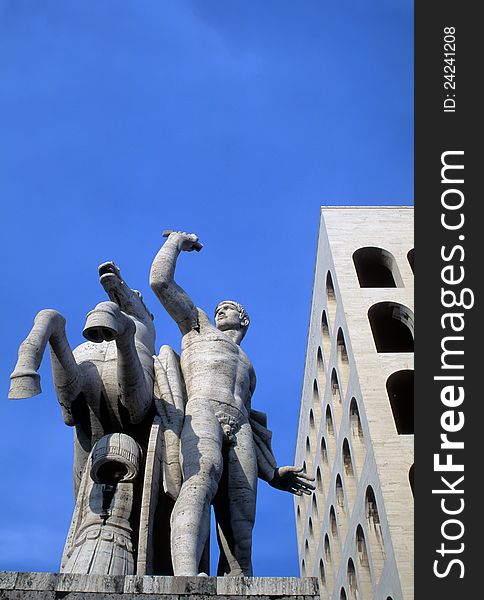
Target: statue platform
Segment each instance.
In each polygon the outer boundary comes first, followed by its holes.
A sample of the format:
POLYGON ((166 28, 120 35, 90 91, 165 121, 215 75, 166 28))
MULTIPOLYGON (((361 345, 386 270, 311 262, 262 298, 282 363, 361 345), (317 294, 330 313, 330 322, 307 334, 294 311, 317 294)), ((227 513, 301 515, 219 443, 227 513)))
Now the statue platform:
POLYGON ((317 578, 278 577, 181 577, 159 576, 109 576, 36 572, 20 572, 0 571, 0 600, 94 600, 154 600, 164 596, 166 600, 237 600, 243 597, 249 597, 254 600, 319 600, 319 586, 317 578))

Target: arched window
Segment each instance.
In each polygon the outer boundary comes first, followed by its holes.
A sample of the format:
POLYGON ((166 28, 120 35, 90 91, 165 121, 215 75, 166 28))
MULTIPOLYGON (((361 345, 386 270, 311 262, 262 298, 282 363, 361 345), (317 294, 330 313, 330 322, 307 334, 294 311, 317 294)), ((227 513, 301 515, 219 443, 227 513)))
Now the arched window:
POLYGON ((309 465, 312 461, 311 450, 310 438, 308 436, 306 439, 306 460, 309 465))
POLYGON ((329 459, 332 461, 335 455, 335 430, 333 422, 333 419, 330 406, 328 405, 326 409, 326 435, 329 448, 330 455, 329 459))
POLYGON ((371 578, 368 555, 365 538, 362 526, 359 523, 356 530, 356 543, 357 557, 359 565, 359 571, 361 590, 365 599, 371 597, 371 578))
POLYGON ((331 412, 331 410, 329 406, 327 406, 326 413, 326 427, 328 435, 333 436, 334 436, 334 429, 332 417, 331 412))
POLYGON ((332 557, 329 538, 327 533, 324 538, 324 557, 326 565, 325 577, 328 590, 331 593, 333 586, 333 568, 334 566, 332 562, 332 557))
POLYGON ((305 550, 304 557, 306 568, 309 570, 311 567, 311 551, 308 540, 306 538, 305 543, 305 550))
POLYGON ((316 379, 314 379, 313 384, 312 405, 314 424, 314 433, 319 429, 321 418, 322 409, 320 397, 318 384, 316 379))
POLYGON ((323 485, 322 481, 321 470, 319 466, 318 466, 316 470, 316 488, 319 493, 322 493, 323 491, 323 485))
POLYGON ((336 544, 338 540, 338 528, 335 509, 331 505, 329 517, 330 529, 330 531, 331 535, 336 544))
POLYGON ((407 254, 407 258, 413 273, 414 273, 414 249, 412 248, 407 254))
POLYGON ((399 434, 414 434, 414 370, 402 370, 396 372, 389 376, 386 385, 396 427, 399 434))
POLYGON ((383 539, 381 527, 380 518, 375 495, 372 486, 368 486, 366 491, 365 500, 366 519, 369 536, 369 542, 372 560, 375 573, 377 580, 380 576, 382 571, 385 558, 383 543, 383 539))
POLYGON ((369 565, 368 556, 364 534, 362 526, 359 524, 356 531, 356 546, 359 562, 362 568, 369 569, 369 565))
POLYGON ((337 516, 339 524, 341 531, 341 535, 342 541, 344 541, 346 533, 347 518, 346 513, 346 509, 345 498, 342 481, 340 474, 338 473, 336 478, 335 485, 336 506, 337 516))
POLYGON ((342 399, 340 387, 337 374, 336 369, 333 369, 331 373, 331 389, 332 405, 336 423, 336 425, 338 428, 341 420, 342 412, 342 399))
POLYGON ((337 334, 337 363, 343 386, 345 392, 348 381, 349 375, 349 363, 345 340, 343 332, 340 327, 337 334))
POLYGON ((312 516, 309 517, 308 524, 308 531, 309 537, 313 551, 318 546, 320 537, 320 523, 318 515, 318 510, 317 503, 315 495, 313 495, 312 502, 312 516))
POLYGON ((308 524, 308 531, 310 539, 312 539, 314 536, 314 531, 313 522, 311 517, 309 517, 308 524))
POLYGON ((329 538, 328 534, 326 534, 324 540, 324 550, 325 558, 328 563, 331 562, 332 558, 330 544, 329 538))
POLYGON ((353 397, 350 404, 350 426, 351 432, 353 437, 363 439, 363 432, 359 412, 358 406, 355 398, 353 397))
POLYGON ((326 580, 324 564, 322 559, 320 559, 319 564, 319 576, 322 586, 325 586, 326 584, 326 580))
POLYGON ((326 487, 328 485, 330 478, 330 469, 328 451, 325 438, 323 436, 320 443, 321 457, 321 462, 323 470, 323 473, 322 473, 326 487))
POLYGON ((348 495, 348 504, 351 511, 355 499, 356 493, 356 489, 354 469, 351 454, 350 446, 347 438, 343 439, 342 451, 342 455, 345 478, 346 487, 348 495))
POLYGON ((345 508, 345 503, 344 492, 343 488, 342 481, 340 474, 337 474, 337 475, 335 483, 335 490, 337 506, 341 508, 344 512, 345 508))
POLYGON ((312 496, 312 512, 315 518, 317 524, 318 521, 319 513, 319 512, 317 500, 315 493, 312 496))
POLYGON ((329 512, 329 531, 331 538, 331 548, 333 560, 336 569, 339 564, 340 558, 340 540, 338 527, 335 509, 332 505, 329 512))
POLYGON ((357 600, 359 596, 358 593, 357 579, 355 566, 353 561, 350 557, 347 564, 347 576, 349 592, 350 598, 353 600, 357 600))
POLYGON ((364 436, 357 402, 355 398, 352 398, 350 405, 350 429, 352 436, 352 442, 356 464, 359 476, 361 476, 361 471, 365 460, 366 450, 364 436))
POLYGON ((298 498, 297 502, 296 521, 296 525, 298 541, 300 542, 302 538, 303 532, 303 528, 301 512, 301 498, 298 498))
POLYGON ((321 393, 324 394, 324 392, 326 381, 326 377, 323 359, 323 356, 321 347, 318 347, 317 356, 317 377, 319 389, 321 389, 321 393))
POLYGON ((349 443, 346 437, 343 441, 342 450, 343 461, 344 469, 346 477, 353 478, 354 476, 354 471, 351 457, 351 453, 349 443))
POLYGON ((329 314, 330 318, 332 322, 331 325, 333 329, 334 326, 334 321, 336 313, 337 304, 333 281, 330 270, 329 272, 328 270, 326 278, 326 284, 327 302, 329 314))
POLYGON ((311 436, 312 436, 315 429, 315 425, 314 414, 313 409, 310 409, 309 414, 309 429, 311 436))
POLYGON ((376 247, 366 247, 356 250, 353 255, 353 258, 360 286, 366 288, 387 288, 402 287, 403 283, 395 260, 391 253, 383 249, 376 247))
POLYGON ((329 327, 328 319, 325 311, 323 311, 321 318, 321 332, 323 345, 326 361, 329 361, 330 357, 331 345, 331 337, 329 327))
POLYGON ((368 311, 368 315, 377 351, 381 353, 392 352, 414 352, 414 317, 412 311, 403 305, 392 302, 381 302, 372 306, 368 311))

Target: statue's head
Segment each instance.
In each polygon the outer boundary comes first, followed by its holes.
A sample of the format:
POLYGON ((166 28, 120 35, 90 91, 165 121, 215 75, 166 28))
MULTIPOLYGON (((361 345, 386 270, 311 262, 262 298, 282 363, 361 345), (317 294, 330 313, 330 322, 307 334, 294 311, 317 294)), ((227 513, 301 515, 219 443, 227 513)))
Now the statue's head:
POLYGON ((124 313, 134 319, 137 329, 137 333, 142 336, 144 343, 149 347, 154 344, 155 336, 155 332, 152 313, 147 308, 139 291, 130 288, 123 279, 119 269, 114 262, 105 262, 98 267, 100 282, 112 302, 115 302, 124 313))
POLYGON ((225 300, 218 304, 215 310, 215 323, 217 328, 222 331, 235 330, 240 330, 243 338, 247 330, 250 323, 249 315, 243 306, 235 301, 225 300))

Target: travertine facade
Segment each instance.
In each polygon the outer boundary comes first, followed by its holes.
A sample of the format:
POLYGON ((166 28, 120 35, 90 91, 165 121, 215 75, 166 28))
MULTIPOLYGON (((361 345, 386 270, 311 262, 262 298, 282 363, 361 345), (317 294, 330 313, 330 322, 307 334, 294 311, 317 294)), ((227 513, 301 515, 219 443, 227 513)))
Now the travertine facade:
POLYGON ((413 598, 413 326, 413 209, 409 207, 322 207, 296 456, 296 463, 305 463, 307 471, 316 477, 316 493, 311 497, 295 498, 301 576, 320 576, 322 598, 355 599, 409 600, 413 598))

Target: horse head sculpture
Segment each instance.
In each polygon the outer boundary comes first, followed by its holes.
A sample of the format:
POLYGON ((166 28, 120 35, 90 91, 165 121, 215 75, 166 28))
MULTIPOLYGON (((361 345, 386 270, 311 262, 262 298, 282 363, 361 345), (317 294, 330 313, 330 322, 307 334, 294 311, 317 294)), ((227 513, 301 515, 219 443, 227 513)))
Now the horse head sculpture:
POLYGON ((120 316, 119 311, 131 319, 136 326, 135 337, 136 343, 145 346, 154 355, 155 331, 153 320, 153 316, 147 308, 139 291, 129 287, 122 278, 120 270, 114 262, 105 262, 98 267, 100 282, 112 302, 104 302, 98 305, 94 310, 89 313, 83 335, 90 341, 97 343, 114 341, 126 324, 120 316), (110 304, 116 304, 118 309, 110 304))

